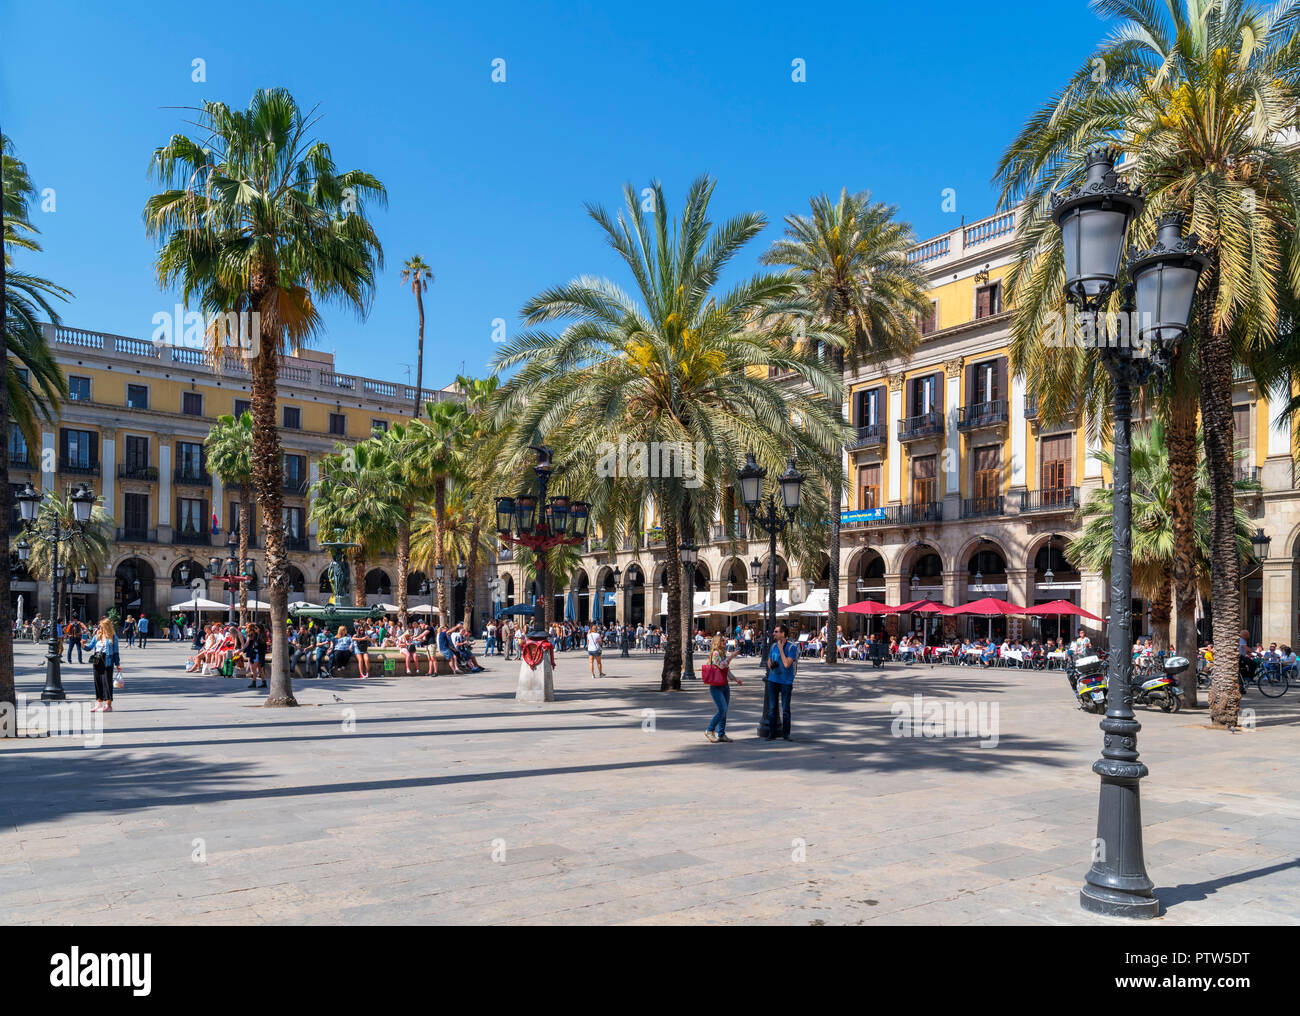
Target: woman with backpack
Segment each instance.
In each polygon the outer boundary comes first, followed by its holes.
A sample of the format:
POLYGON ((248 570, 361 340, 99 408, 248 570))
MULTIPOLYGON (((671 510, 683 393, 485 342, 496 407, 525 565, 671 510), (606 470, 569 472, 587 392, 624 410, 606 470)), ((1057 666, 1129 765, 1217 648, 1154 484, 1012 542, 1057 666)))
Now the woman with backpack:
POLYGON ((729 705, 729 683, 744 684, 739 678, 732 678, 729 672, 729 664, 738 654, 738 649, 727 654, 726 641, 720 633, 713 638, 710 650, 708 664, 702 673, 703 681, 709 689, 716 711, 705 733, 706 739, 714 743, 729 743, 733 740, 725 735, 726 718, 729 705))

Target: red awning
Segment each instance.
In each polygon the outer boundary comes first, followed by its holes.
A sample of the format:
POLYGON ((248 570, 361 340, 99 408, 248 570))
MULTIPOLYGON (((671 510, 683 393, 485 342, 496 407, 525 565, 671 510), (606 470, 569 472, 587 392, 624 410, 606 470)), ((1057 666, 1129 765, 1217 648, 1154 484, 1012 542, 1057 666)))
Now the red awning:
POLYGON ((899 614, 900 608, 869 600, 863 600, 840 608, 840 613, 871 615, 899 614))
POLYGON ((902 613, 918 612, 946 614, 951 610, 943 604, 926 598, 896 607, 895 612, 902 613))
POLYGON ((1071 615, 1078 616, 1101 622, 1103 619, 1089 612, 1066 600, 1056 600, 1025 610, 1027 614, 1038 616, 1050 616, 1071 615))
POLYGON ((946 609, 947 614, 971 614, 984 616, 1007 615, 1021 615, 1026 613, 1026 609, 1012 604, 1007 601, 989 597, 981 599, 946 609))

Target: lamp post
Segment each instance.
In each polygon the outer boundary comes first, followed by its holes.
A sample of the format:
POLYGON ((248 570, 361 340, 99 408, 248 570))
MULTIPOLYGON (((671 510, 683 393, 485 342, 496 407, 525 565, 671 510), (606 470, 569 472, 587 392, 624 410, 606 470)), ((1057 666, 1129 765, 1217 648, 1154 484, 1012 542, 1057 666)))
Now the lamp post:
MULTIPOLYGON (((46 660, 46 682, 41 697, 43 701, 61 701, 67 699, 61 683, 61 659, 58 642, 58 606, 59 586, 62 569, 59 560, 60 545, 63 540, 72 538, 90 519, 95 495, 83 481, 71 496, 74 516, 72 531, 62 529, 59 512, 55 510, 47 527, 41 527, 37 522, 42 495, 29 484, 15 498, 19 502, 21 518, 31 535, 41 537, 50 543, 52 553, 51 598, 53 613, 50 639, 46 660)), ((24 538, 19 547, 20 560, 25 558, 30 549, 24 538)))
POLYGON ((620 658, 626 658, 630 656, 630 633, 627 613, 628 609, 627 597, 632 585, 630 573, 622 573, 620 568, 616 567, 613 574, 616 586, 622 594, 623 620, 620 626, 620 658))
POLYGON ((238 540, 233 531, 227 543, 228 555, 224 561, 218 557, 211 557, 208 570, 211 577, 220 578, 228 593, 229 603, 228 623, 235 624, 235 592, 241 583, 249 581, 252 561, 246 561, 242 573, 238 557, 238 540))
POLYGON ((681 542, 679 554, 682 565, 687 578, 687 631, 682 676, 683 680, 696 678, 693 665, 693 651, 695 638, 694 627, 694 590, 699 550, 693 539, 688 538, 681 542))
POLYGON ((1260 623, 1261 629, 1257 641, 1263 642, 1263 619, 1264 615, 1263 606, 1263 580, 1262 576, 1264 563, 1267 557, 1271 538, 1262 529, 1257 527, 1256 533, 1252 536, 1251 541, 1255 554, 1256 559, 1259 563, 1260 581, 1260 623))
MULTIPOLYGON (((430 623, 432 623, 433 605, 433 597, 437 587, 433 584, 431 584, 426 577, 422 581, 418 591, 419 595, 429 597, 429 607, 430 623)), ((435 570, 440 569, 442 565, 437 565, 435 570)))
POLYGON ((538 489, 537 495, 522 494, 515 498, 505 497, 496 500, 498 538, 504 543, 527 546, 535 553, 538 593, 534 600, 533 629, 527 634, 530 639, 545 637, 546 586, 544 577, 546 568, 545 553, 556 546, 581 544, 587 537, 589 505, 585 502, 571 502, 567 496, 547 497, 547 490, 553 469, 551 448, 543 446, 531 446, 538 456, 534 468, 538 489))
MULTIPOLYGON (((762 485, 768 471, 757 464, 752 453, 747 455, 745 466, 738 473, 743 501, 752 524, 767 532, 769 540, 768 577, 769 586, 761 654, 764 677, 764 708, 758 731, 759 737, 766 737, 769 732, 769 717, 771 709, 771 687, 767 677, 767 661, 776 618, 776 535, 793 520, 801 502, 801 490, 805 477, 796 470, 794 457, 790 458, 787 470, 779 479, 781 501, 779 505, 773 492, 764 504, 762 496, 762 485)), ((760 567, 756 558, 751 564, 751 573, 757 581, 760 567)))
POLYGON ((1118 285, 1126 233, 1144 205, 1139 191, 1120 180, 1114 170, 1115 154, 1103 147, 1088 154, 1085 181, 1052 197, 1051 214, 1062 234, 1065 274, 1064 296, 1079 312, 1113 384, 1113 458, 1114 492, 1109 642, 1108 710, 1100 725, 1104 735, 1102 757, 1091 767, 1101 780, 1096 842, 1102 845, 1079 896, 1083 910, 1110 916, 1152 918, 1160 908, 1144 866, 1139 783, 1149 770, 1139 759, 1136 736, 1142 727, 1133 714, 1131 681, 1132 603, 1131 468, 1130 453, 1132 388, 1154 378, 1159 384, 1188 329, 1198 278, 1210 261, 1196 234, 1182 235, 1184 216, 1175 212, 1159 217, 1156 244, 1148 251, 1130 253, 1122 312, 1128 328, 1114 341, 1102 317, 1118 285))

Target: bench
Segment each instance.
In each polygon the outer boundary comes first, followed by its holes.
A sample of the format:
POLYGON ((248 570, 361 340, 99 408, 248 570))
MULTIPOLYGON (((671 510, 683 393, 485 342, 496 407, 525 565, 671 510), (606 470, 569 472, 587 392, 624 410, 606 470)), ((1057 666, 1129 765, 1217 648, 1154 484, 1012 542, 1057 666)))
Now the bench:
MULTIPOLYGON (((371 676, 428 676, 426 652, 420 651, 416 653, 419 669, 416 675, 408 674, 405 660, 400 651, 392 648, 382 649, 371 648, 368 652, 369 672, 371 676)), ((355 679, 359 678, 360 672, 355 656, 343 669, 334 671, 334 678, 355 679)), ((440 653, 435 653, 435 675, 448 675, 453 673, 445 657, 440 653)), ((315 674, 309 674, 308 678, 314 678, 315 674)))

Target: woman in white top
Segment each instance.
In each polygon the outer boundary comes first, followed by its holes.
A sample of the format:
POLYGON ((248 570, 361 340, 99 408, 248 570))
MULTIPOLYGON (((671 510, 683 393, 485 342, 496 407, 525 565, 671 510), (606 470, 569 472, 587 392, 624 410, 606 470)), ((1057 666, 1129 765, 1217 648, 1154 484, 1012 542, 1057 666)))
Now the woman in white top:
POLYGON ((604 676, 601 656, 602 650, 602 641, 599 629, 593 625, 589 630, 587 636, 587 649, 589 657, 589 669, 593 679, 604 676))

